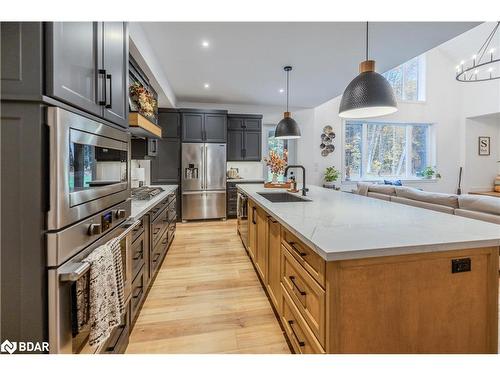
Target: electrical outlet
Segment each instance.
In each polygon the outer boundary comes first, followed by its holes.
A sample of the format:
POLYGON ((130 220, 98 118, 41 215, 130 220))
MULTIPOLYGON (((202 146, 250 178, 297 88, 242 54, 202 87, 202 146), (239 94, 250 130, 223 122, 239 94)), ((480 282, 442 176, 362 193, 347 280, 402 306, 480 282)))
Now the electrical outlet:
POLYGON ((471 271, 471 259, 469 258, 462 258, 460 259, 453 259, 451 263, 452 267, 452 273, 469 272, 471 271))

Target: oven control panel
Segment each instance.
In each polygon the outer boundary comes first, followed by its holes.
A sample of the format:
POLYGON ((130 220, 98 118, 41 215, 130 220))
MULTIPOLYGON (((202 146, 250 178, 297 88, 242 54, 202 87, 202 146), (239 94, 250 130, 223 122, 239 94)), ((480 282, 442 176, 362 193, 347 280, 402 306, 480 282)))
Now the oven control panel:
POLYGON ((101 216, 101 222, 102 230, 103 232, 107 230, 112 226, 113 218, 113 213, 112 211, 108 211, 101 216))

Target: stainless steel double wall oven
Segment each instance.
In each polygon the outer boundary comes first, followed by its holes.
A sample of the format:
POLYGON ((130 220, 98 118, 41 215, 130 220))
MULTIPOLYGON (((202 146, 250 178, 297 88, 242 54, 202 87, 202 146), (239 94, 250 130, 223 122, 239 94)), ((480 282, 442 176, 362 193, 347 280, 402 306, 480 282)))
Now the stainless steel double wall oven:
POLYGON ((131 233, 138 223, 128 221, 131 210, 129 183, 130 147, 130 136, 126 131, 102 122, 98 122, 57 107, 48 107, 47 112, 47 122, 49 127, 50 151, 50 205, 47 217, 47 260, 48 272, 49 340, 51 353, 119 352, 124 350, 128 341, 128 313, 122 317, 122 323, 113 333, 106 343, 97 348, 90 348, 87 343, 89 331, 87 326, 76 330, 77 309, 75 295, 76 291, 76 281, 89 272, 89 265, 81 261, 99 246, 114 238, 119 238, 121 243, 126 300, 130 301, 131 269, 131 233))

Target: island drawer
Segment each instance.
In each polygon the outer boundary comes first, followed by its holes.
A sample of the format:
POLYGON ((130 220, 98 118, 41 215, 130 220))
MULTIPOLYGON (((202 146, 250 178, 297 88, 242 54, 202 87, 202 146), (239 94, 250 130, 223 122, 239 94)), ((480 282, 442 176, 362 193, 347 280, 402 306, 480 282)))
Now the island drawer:
POLYGON ((282 291, 281 295, 282 303, 282 312, 281 316, 282 324, 296 354, 324 354, 325 352, 322 346, 317 340, 291 299, 287 291, 282 285, 282 291))
POLYGON ((282 246, 281 251, 281 282, 283 286, 287 291, 298 311, 299 311, 311 330, 322 345, 325 345, 325 291, 299 263, 286 247, 282 246))
POLYGON ((137 317, 144 298, 146 290, 146 283, 144 271, 144 267, 142 267, 138 274, 135 278, 132 284, 131 307, 131 320, 134 324, 137 317))
POLYGON ((135 241, 140 235, 144 233, 144 223, 145 219, 144 216, 139 219, 140 223, 137 227, 132 230, 132 241, 135 241))
POLYGON ((322 287, 325 287, 325 271, 326 263, 324 259, 308 246, 306 245, 288 230, 283 227, 282 228, 281 236, 283 245, 286 247, 295 258, 311 275, 322 287))

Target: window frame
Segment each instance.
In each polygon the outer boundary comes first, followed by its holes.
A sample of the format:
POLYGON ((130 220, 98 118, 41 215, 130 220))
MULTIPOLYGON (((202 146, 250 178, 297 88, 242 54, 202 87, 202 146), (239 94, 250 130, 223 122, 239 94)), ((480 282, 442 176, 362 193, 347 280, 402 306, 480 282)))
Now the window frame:
MULTIPOLYGON (((263 154, 262 158, 263 170, 263 178, 268 179, 269 175, 268 167, 263 159, 269 155, 269 131, 276 129, 276 124, 263 124, 262 130, 263 154)), ((287 142, 288 159, 288 165, 296 164, 297 148, 297 139, 288 139, 283 141, 287 142)))
MULTIPOLYGON (((428 126, 428 134, 429 140, 427 144, 427 150, 429 165, 437 167, 436 136, 436 124, 432 122, 410 122, 392 121, 372 120, 366 121, 351 119, 342 119, 342 132, 341 136, 342 142, 341 163, 342 173, 342 183, 371 182, 380 182, 389 179, 398 179, 407 182, 415 181, 422 182, 435 182, 436 178, 429 179, 416 176, 407 175, 404 177, 382 177, 378 179, 366 178, 362 173, 360 179, 352 179, 346 180, 345 140, 346 134, 346 126, 350 123, 362 123, 366 128, 368 124, 393 125, 408 126, 428 126)), ((362 147, 366 145, 366 132, 363 130, 362 139, 362 147)), ((405 163, 407 163, 405 170, 408 170, 408 164, 411 168, 411 163, 410 158, 407 157, 405 163)), ((406 142, 411 141, 411 137, 410 132, 406 132, 406 142)), ((365 157, 362 156, 362 170, 364 167, 365 157)))
POLYGON ((382 73, 383 76, 393 70, 402 67, 402 90, 403 96, 405 91, 404 88, 404 71, 403 66, 414 59, 418 59, 417 84, 417 100, 411 100, 403 98, 396 97, 397 103, 425 104, 427 96, 426 94, 427 78, 427 63, 426 54, 424 53, 409 60, 404 63, 397 66, 387 71, 382 73))

